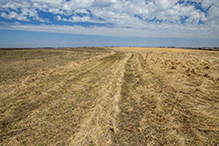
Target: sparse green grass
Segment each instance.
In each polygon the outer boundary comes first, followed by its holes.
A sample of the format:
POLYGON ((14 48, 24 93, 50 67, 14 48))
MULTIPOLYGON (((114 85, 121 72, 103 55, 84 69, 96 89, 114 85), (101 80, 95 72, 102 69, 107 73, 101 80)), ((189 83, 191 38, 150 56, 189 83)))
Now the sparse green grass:
POLYGON ((18 80, 29 75, 31 75, 35 74, 39 71, 45 71, 49 69, 54 68, 57 66, 62 66, 71 61, 79 62, 82 60, 88 59, 91 57, 103 54, 108 52, 108 50, 99 48, 73 48, 69 49, 28 49, 20 50, 12 49, 4 50, 0 50, 0 83, 3 83, 2 84, 10 79, 13 80, 18 80))
MULTIPOLYGON (((126 71, 124 77, 124 82, 122 88, 121 95, 122 93, 122 98, 120 102, 120 106, 121 110, 119 117, 118 124, 119 122, 119 133, 115 134, 114 135, 113 137, 116 144, 123 145, 144 145, 143 141, 144 141, 142 133, 140 131, 140 120, 143 118, 144 110, 141 106, 141 103, 137 101, 139 94, 136 92, 138 87, 141 85, 137 82, 135 74, 136 70, 131 66, 135 64, 134 61, 134 57, 133 53, 131 57, 127 62, 126 67, 126 71)), ((142 84, 145 81, 141 81, 142 84)))
MULTIPOLYGON (((98 68, 92 60, 93 64, 87 65, 86 60, 101 54, 104 55, 110 52, 104 49, 94 49, 93 54, 91 49, 87 49, 90 51, 88 57, 87 54, 86 49, 77 48, 77 49, 40 50, 9 50, 15 54, 23 53, 23 51, 27 51, 29 55, 38 56, 33 53, 39 53, 39 57, 46 57, 45 53, 49 56, 50 60, 48 63, 41 64, 41 63, 29 60, 29 64, 38 64, 33 67, 28 66, 29 72, 32 74, 24 74, 25 70, 22 70, 12 78, 1 79, 1 105, 0 112, 1 110, 0 126, 1 130, 0 141, 3 143, 9 141, 12 143, 15 142, 11 138, 18 135, 20 138, 20 145, 24 142, 31 144, 56 143, 53 137, 58 134, 54 130, 58 131, 61 135, 61 141, 68 142, 68 138, 75 132, 76 127, 74 127, 78 122, 82 115, 77 109, 83 100, 90 95, 88 95, 90 86, 84 87, 78 89, 77 82, 78 82, 79 86, 85 86, 80 81, 88 74, 89 76, 89 70, 81 74, 81 70, 87 70, 92 69, 98 73, 98 68), (58 58, 62 58, 62 63, 53 62, 58 58), (37 141, 36 137, 41 137, 45 137, 41 141, 37 141), (70 65, 73 63, 77 63, 80 67, 70 65), (30 134, 31 139, 23 138, 30 134), (28 80, 30 75, 34 80, 28 80), (15 88, 11 87, 11 83, 15 85, 15 88), (47 137, 39 134, 43 132, 47 137), (39 72, 43 72, 43 75, 39 75, 39 72), (76 87, 71 88, 72 84, 76 87), (14 125, 16 125, 14 130, 14 125)), ((7 67, 5 64, 5 70, 7 70, 8 74, 15 72, 10 67, 20 61, 20 59, 14 59, 12 63, 10 60, 12 58, 7 58, 9 59, 7 63, 11 65, 7 67)), ((97 80, 93 79, 94 75, 90 80, 97 80)), ((83 107, 87 107, 84 103, 83 107)), ((4 73, 1 77, 5 75, 4 73)))

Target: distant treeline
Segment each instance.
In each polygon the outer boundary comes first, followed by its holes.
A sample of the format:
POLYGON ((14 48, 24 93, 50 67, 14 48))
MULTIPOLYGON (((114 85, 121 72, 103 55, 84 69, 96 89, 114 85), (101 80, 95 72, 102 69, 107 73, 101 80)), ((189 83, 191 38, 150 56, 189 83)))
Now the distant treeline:
POLYGON ((215 51, 219 51, 219 47, 196 47, 198 48, 194 47, 182 47, 168 46, 169 47, 162 46, 158 46, 158 48, 178 48, 187 49, 198 50, 202 50, 215 51))
POLYGON ((202 50, 215 51, 219 51, 219 48, 217 47, 211 47, 213 48, 205 47, 201 47, 197 48, 196 48, 189 47, 184 49, 188 49, 198 50, 202 50))

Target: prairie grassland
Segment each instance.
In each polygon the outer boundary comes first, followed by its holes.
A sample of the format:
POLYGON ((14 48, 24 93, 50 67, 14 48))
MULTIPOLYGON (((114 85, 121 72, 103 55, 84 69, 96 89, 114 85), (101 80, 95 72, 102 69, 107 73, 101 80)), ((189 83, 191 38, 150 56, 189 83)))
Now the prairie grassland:
POLYGON ((113 48, 83 48, 61 49, 23 50, 0 50, 0 134, 0 145, 96 145, 213 145, 219 145, 219 52, 209 51, 201 51, 178 49, 154 48, 113 48))

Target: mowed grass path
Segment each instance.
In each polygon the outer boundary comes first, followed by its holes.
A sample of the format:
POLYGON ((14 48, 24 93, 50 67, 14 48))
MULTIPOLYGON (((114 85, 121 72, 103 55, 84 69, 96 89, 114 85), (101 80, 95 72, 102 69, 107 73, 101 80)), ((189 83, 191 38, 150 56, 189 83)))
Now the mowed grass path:
POLYGON ((69 48, 64 49, 43 49, 21 50, 0 50, 0 101, 0 145, 215 145, 219 144, 219 64, 219 53, 217 52, 183 50, 179 49, 137 48, 69 48))

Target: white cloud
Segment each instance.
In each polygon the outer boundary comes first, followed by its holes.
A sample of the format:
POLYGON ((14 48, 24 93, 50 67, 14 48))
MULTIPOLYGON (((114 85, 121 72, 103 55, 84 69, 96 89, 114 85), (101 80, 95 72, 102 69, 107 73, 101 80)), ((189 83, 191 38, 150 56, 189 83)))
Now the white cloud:
MULTIPOLYGON (((18 0, 8 0, 8 2, 4 1, 4 4, 2 4, 2 8, 10 8, 16 10, 19 8, 23 8, 27 10, 32 11, 29 9, 37 9, 41 10, 45 12, 49 12, 54 14, 67 15, 71 16, 75 13, 90 13, 86 10, 90 10, 92 15, 105 19, 107 24, 108 23, 114 22, 126 24, 125 19, 123 23, 121 18, 125 17, 132 18, 136 15, 138 15, 144 19, 151 20, 155 18, 158 19, 163 20, 166 22, 173 22, 173 20, 178 24, 181 16, 185 16, 190 17, 190 20, 187 20, 187 23, 194 22, 199 22, 199 20, 204 20, 203 16, 204 16, 203 12, 195 10, 194 6, 186 6, 182 4, 176 4, 179 0, 151 0, 147 1, 143 0, 128 1, 120 0, 72 0, 68 2, 65 0, 29 0, 31 1, 23 0, 24 1, 18 0), (109 14, 117 14, 115 15, 111 15, 112 17, 105 17, 110 15, 109 14), (114 17, 115 16, 121 16, 119 17, 114 17)), ((211 5, 219 5, 219 2, 216 0, 192 0, 196 2, 201 2, 201 5, 205 8, 211 5)), ((34 16, 28 15, 32 18, 34 16)), ((37 17, 35 13, 34 11, 35 17, 37 17)), ((85 19, 80 19, 83 20, 85 19)))
POLYGON ((61 16, 59 15, 57 15, 57 19, 58 21, 62 20, 61 16))
MULTIPOLYGON (((22 21, 28 21, 28 17, 41 22, 49 22, 49 20, 38 13, 40 10, 46 13, 50 13, 54 14, 57 21, 68 21, 73 23, 78 22, 86 22, 106 24, 105 28, 94 28, 100 30, 114 31, 110 29, 118 30, 124 34, 123 31, 127 29, 127 32, 136 31, 138 35, 142 37, 141 32, 144 32, 148 34, 160 36, 160 35, 167 36, 165 32, 170 31, 168 37, 171 33, 175 36, 179 35, 178 33, 182 33, 185 38, 186 31, 191 36, 197 37, 198 34, 201 34, 200 29, 202 33, 209 31, 210 34, 215 32, 210 30, 218 31, 219 13, 219 0, 191 0, 194 2, 200 3, 204 10, 208 10, 206 14, 200 10, 197 10, 194 5, 187 5, 178 3, 179 0, 108 0, 72 0, 68 2, 65 0, 1 0, 0 5, 0 17, 7 19, 16 19, 22 21), (107 28, 107 24, 111 23, 114 28, 107 28), (181 18, 186 18, 184 24, 181 24, 181 18), (157 32, 161 31, 161 34, 157 33, 151 34, 152 31, 157 32), (200 20, 204 22, 204 25, 199 25, 200 20), (86 14, 88 15, 78 16, 78 14, 86 14), (173 31, 179 32, 174 35, 173 31), (174 30, 171 30, 173 27, 178 29, 174 30), (15 11, 9 11, 9 8, 15 11), (102 21, 98 18, 104 19, 102 21), (157 23, 156 20, 160 20, 157 23)), ((82 27, 81 30, 86 29, 82 27)), ((86 30, 90 31, 87 27, 86 30)), ((57 26, 59 29, 61 26, 57 26)), ((107 31, 106 34, 110 34, 107 31)))
POLYGON ((36 16, 32 18, 34 19, 32 20, 38 20, 36 21, 44 22, 51 23, 48 19, 44 19, 39 17, 40 16, 36 16))
POLYGON ((48 10, 49 12, 55 14, 59 14, 63 15, 64 13, 65 12, 61 10, 56 8, 54 8, 56 9, 52 8, 48 10))
POLYGON ((77 9, 73 11, 75 12, 73 13, 80 13, 89 14, 89 12, 85 9, 77 9))
POLYGON ((13 19, 14 18, 21 21, 30 21, 27 19, 28 18, 22 15, 16 14, 18 13, 11 11, 13 12, 11 12, 8 14, 4 13, 6 12, 1 13, 1 17, 5 18, 6 19, 13 19))
POLYGON ((28 21, 30 20, 26 17, 28 16, 33 18, 33 20, 36 20, 41 22, 45 22, 49 23, 50 21, 47 19, 40 18, 37 11, 35 9, 31 8, 20 8, 21 13, 19 13, 19 14, 13 11, 9 11, 9 12, 8 16, 5 12, 1 13, 1 17, 5 18, 6 19, 14 19, 12 18, 22 21, 28 21))
POLYGON ((155 5, 158 7, 156 7, 158 11, 161 11, 166 10, 171 8, 176 4, 178 0, 155 0, 155 5))
POLYGON ((91 21, 90 17, 86 16, 84 17, 76 16, 72 16, 69 20, 73 22, 87 22, 91 21))
POLYGON ((67 19, 65 18, 61 18, 60 14, 59 16, 58 14, 57 19, 58 21, 62 21, 75 22, 73 23, 78 22, 83 22, 98 23, 104 23, 106 22, 96 19, 92 19, 91 17, 87 16, 79 17, 81 16, 72 16, 72 17, 67 19))
POLYGON ((208 15, 209 18, 211 19, 216 18, 214 19, 219 19, 219 7, 212 6, 209 10, 208 15))
POLYGON ((218 5, 218 0, 202 0, 201 3, 201 4, 203 7, 203 8, 207 9, 209 6, 214 5, 218 5))
POLYGON ((1 12, 1 17, 6 18, 7 20, 7 15, 4 11, 2 14, 1 12))

